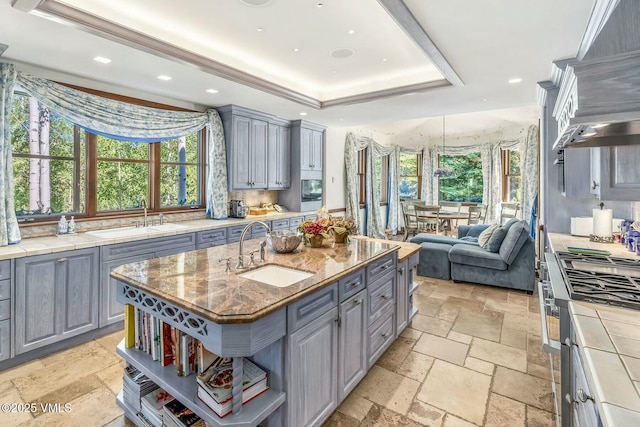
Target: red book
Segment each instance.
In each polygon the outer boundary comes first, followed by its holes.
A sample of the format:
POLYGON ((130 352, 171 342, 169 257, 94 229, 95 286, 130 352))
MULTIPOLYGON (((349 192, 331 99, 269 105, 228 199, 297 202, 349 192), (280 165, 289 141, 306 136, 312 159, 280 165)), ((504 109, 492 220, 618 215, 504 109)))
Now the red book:
POLYGON ((172 333, 170 325, 162 321, 162 337, 161 348, 162 354, 161 361, 163 366, 166 366, 172 363, 174 357, 173 350, 173 346, 174 346, 172 333))

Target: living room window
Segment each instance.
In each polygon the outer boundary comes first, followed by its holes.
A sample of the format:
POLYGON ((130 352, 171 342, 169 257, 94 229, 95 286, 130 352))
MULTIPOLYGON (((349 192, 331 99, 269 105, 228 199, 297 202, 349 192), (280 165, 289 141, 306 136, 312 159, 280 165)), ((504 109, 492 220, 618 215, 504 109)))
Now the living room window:
POLYGON ((118 140, 91 133, 80 128, 39 103, 36 99, 25 94, 15 93, 11 113, 11 129, 16 213, 18 217, 36 221, 52 221, 55 214, 72 214, 78 217, 92 217, 100 215, 117 215, 140 207, 143 199, 151 211, 204 206, 204 160, 204 130, 172 140, 155 143, 140 143, 118 140))
POLYGON ((481 156, 479 152, 474 152, 469 154, 456 156, 442 155, 439 156, 439 166, 454 170, 456 173, 455 177, 440 178, 439 182, 439 201, 446 201, 481 203, 483 196, 483 180, 481 156))
POLYGON ((521 186, 522 182, 521 177, 520 154, 518 151, 510 150, 501 150, 502 176, 502 202, 517 202, 521 201, 521 186))
POLYGON ((400 153, 399 158, 399 194, 400 198, 411 199, 419 199, 421 194, 422 162, 422 154, 410 154, 400 153))
MULTIPOLYGON (((384 156, 374 156, 373 161, 373 167, 376 168, 378 179, 375 185, 375 191, 377 191, 380 196, 380 204, 383 205, 387 204, 388 199, 389 171, 389 155, 384 156)), ((366 158, 368 150, 360 150, 358 153, 358 160, 357 171, 359 183, 359 202, 361 206, 364 206, 366 202, 366 158)))

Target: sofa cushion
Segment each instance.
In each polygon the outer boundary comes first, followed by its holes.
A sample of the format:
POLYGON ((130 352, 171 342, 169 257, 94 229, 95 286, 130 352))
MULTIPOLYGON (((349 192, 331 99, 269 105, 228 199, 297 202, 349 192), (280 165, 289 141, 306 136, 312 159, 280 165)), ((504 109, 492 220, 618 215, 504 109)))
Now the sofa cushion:
POLYGON ((509 267, 498 254, 489 252, 478 246, 466 245, 454 245, 451 249, 448 254, 449 259, 451 263, 487 268, 498 270, 505 270, 509 267))
POLYGON ((510 265, 514 260, 527 240, 530 239, 525 221, 520 221, 510 227, 500 247, 499 252, 500 257, 508 264, 510 265))
POLYGON ((463 236, 459 236, 464 229, 466 232, 465 236, 474 237, 479 237, 482 232, 488 228, 489 228, 489 224, 478 224, 474 225, 461 225, 458 229, 458 236, 462 237, 463 236))
MULTIPOLYGON (((439 279, 448 280, 451 278, 450 273, 450 263, 448 257, 448 253, 452 247, 451 245, 443 243, 425 242, 421 244, 421 248, 419 254, 419 262, 417 268, 417 274, 420 276, 430 277, 439 279)), ((461 246, 468 246, 466 245, 458 245, 461 246)))
POLYGON ((477 244, 477 242, 472 242, 460 239, 450 236, 446 236, 434 234, 426 233, 420 233, 410 239, 411 243, 421 244, 426 242, 439 243, 453 245, 460 243, 473 244, 477 244))
POLYGON ((508 230, 504 227, 498 227, 493 233, 489 239, 485 249, 493 253, 498 253, 502 243, 507 234, 508 230))
POLYGON ((492 224, 487 228, 483 231, 481 233, 478 237, 478 242, 479 246, 486 249, 486 247, 491 236, 499 226, 498 224, 492 224))
POLYGON ((459 240, 461 240, 465 242, 473 243, 478 244, 478 238, 476 237, 467 236, 463 236, 462 238, 461 236, 459 240))
POLYGON ((513 225, 519 222, 520 220, 517 218, 511 218, 508 222, 501 226, 507 231, 513 225))

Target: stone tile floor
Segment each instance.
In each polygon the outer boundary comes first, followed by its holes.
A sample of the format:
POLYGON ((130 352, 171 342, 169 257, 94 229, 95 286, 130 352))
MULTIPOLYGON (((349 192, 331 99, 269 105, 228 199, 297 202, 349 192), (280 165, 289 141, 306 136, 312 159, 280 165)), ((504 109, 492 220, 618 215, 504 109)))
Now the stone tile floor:
MULTIPOLYGON (((419 426, 442 427, 487 426, 555 426, 550 380, 549 359, 541 350, 537 296, 519 291, 417 277, 420 287, 414 296, 414 302, 420 311, 413 323, 381 358, 357 387, 326 423, 325 427, 366 427, 419 426)), ((0 425, 5 426, 134 426, 123 416, 114 399, 121 388, 123 361, 115 354, 115 348, 122 336, 121 331, 82 345, 0 372, 0 403, 68 403, 71 412, 0 413, 0 425)))

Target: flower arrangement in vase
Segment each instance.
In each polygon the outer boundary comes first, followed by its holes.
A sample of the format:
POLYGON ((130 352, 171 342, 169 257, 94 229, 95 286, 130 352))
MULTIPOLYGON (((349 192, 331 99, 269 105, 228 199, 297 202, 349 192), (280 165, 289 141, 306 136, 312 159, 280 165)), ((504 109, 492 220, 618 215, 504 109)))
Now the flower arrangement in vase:
POLYGON ((305 244, 306 244, 312 247, 321 247, 324 239, 332 237, 329 232, 331 225, 330 218, 318 218, 314 220, 305 220, 298 226, 298 230, 304 235, 305 244))
POLYGON ((349 243, 349 235, 357 234, 357 228, 353 219, 349 218, 330 218, 331 226, 334 236, 336 243, 349 243))

